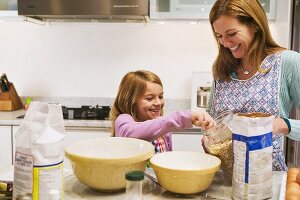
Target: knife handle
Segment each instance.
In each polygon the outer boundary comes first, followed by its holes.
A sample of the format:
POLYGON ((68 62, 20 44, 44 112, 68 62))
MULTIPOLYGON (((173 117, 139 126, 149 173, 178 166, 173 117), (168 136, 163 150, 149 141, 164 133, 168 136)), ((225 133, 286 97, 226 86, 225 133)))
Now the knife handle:
POLYGON ((3 75, 1 77, 2 80, 6 81, 7 85, 9 83, 6 73, 3 73, 3 75))
POLYGON ((0 81, 0 87, 2 92, 8 92, 9 90, 9 82, 5 73, 1 76, 0 81))
POLYGON ((2 79, 0 82, 0 87, 2 92, 8 92, 9 90, 9 89, 6 84, 2 82, 2 79))

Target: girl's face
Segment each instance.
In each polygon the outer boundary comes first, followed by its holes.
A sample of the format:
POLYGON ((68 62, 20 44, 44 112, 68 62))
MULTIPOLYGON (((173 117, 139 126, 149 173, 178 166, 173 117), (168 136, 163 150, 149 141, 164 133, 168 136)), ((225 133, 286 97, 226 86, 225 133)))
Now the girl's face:
POLYGON ((140 97, 137 101, 137 117, 139 121, 143 121, 151 119, 154 119, 160 116, 160 114, 165 102, 164 103, 163 93, 163 89, 160 85, 155 83, 147 82, 147 87, 145 92, 142 97, 140 97))
POLYGON ((246 57, 250 45, 254 38, 256 30, 255 29, 244 24, 239 22, 237 18, 229 16, 222 16, 216 20, 213 24, 214 29, 217 37, 221 45, 222 45, 230 50, 235 58, 239 58, 242 59, 246 57))

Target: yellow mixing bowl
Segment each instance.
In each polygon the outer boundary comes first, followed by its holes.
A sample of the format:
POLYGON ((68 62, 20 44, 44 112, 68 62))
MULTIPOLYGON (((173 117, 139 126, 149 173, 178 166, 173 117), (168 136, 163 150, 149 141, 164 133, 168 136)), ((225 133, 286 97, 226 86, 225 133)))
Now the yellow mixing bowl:
POLYGON ((144 171, 147 161, 154 155, 154 146, 150 143, 146 141, 134 138, 114 137, 106 138, 102 137, 100 138, 83 140, 72 143, 65 148, 65 155, 71 162, 74 173, 79 181, 84 184, 95 190, 107 191, 108 192, 120 190, 125 188, 125 172, 135 170, 144 171))
POLYGON ((183 194, 191 194, 198 193, 208 188, 212 182, 216 172, 219 170, 221 162, 219 158, 205 153, 184 151, 173 151, 171 152, 167 152, 156 154, 150 159, 150 163, 161 186, 167 190, 174 193, 183 194))

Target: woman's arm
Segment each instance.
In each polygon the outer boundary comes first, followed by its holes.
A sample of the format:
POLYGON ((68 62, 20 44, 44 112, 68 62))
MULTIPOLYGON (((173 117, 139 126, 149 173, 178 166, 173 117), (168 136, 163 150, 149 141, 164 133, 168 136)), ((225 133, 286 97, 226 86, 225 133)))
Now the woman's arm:
MULTIPOLYGON (((285 51, 283 53, 281 73, 280 87, 280 116, 286 118, 290 117, 289 116, 292 105, 293 102, 300 111, 300 89, 299 85, 300 81, 300 54, 294 51, 285 51)), ((300 119, 297 120, 293 119, 288 119, 289 123, 291 127, 291 131, 286 135, 290 138, 296 140, 300 140, 300 119)), ((288 125, 286 123, 281 125, 281 127, 276 127, 275 123, 275 129, 286 129, 283 127, 288 125)), ((278 123, 278 126, 280 126, 281 123, 278 123)))

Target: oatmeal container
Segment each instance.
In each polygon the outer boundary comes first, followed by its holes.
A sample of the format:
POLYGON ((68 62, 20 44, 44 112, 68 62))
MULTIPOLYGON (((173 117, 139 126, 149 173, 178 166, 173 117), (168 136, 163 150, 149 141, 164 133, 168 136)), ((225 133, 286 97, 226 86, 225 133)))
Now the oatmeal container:
POLYGON ((226 176, 230 181, 232 177, 233 168, 233 164, 232 141, 232 132, 230 128, 232 124, 233 114, 231 111, 226 111, 219 114, 215 117, 213 117, 217 124, 213 127, 203 132, 204 138, 203 136, 203 141, 204 147, 207 152, 208 153, 217 157, 221 160, 221 168, 226 175, 226 176))
POLYGON ((232 125, 233 156, 234 160, 233 161, 232 194, 234 199, 243 200, 241 199, 254 200, 272 199, 273 188, 272 187, 272 123, 274 116, 262 113, 238 113, 233 116, 232 125))

